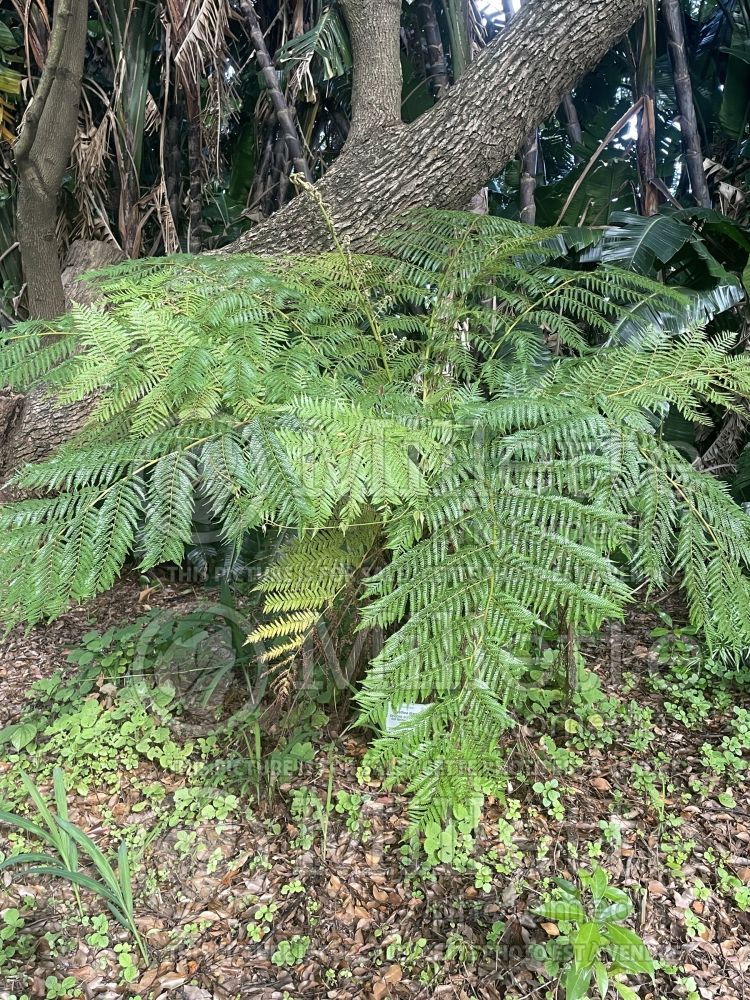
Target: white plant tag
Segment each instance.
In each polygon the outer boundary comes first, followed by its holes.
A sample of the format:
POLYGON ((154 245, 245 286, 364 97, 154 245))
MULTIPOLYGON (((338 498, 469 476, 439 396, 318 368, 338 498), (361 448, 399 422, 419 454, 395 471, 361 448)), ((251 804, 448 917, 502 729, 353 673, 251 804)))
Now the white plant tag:
POLYGON ((407 703, 402 705, 395 711, 389 702, 387 713, 385 727, 387 732, 394 730, 401 724, 419 714, 430 706, 428 704, 412 703, 407 703))

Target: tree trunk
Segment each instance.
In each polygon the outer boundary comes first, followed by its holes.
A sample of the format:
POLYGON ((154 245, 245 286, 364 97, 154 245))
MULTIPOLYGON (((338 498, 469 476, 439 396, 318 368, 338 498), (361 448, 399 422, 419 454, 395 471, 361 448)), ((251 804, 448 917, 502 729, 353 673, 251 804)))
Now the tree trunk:
POLYGON ((675 89, 680 116, 680 132, 692 194, 699 206, 711 208, 711 201, 703 165, 703 156, 695 109, 687 59, 682 15, 679 0, 663 0, 662 8, 667 29, 669 51, 673 69, 675 89))
POLYGON ((185 88, 185 98, 187 129, 187 143, 189 174, 188 237, 188 249, 190 253, 199 253, 201 248, 202 223, 203 160, 202 151, 202 136, 200 118, 200 97, 197 82, 194 87, 185 88))
POLYGON ((539 150, 538 135, 538 130, 535 128, 524 144, 521 159, 521 169, 519 190, 520 220, 529 225, 535 225, 536 213, 535 197, 536 185, 536 177, 538 170, 538 154, 539 150))
POLYGON ((354 248, 365 248, 402 213, 418 205, 446 208, 467 205, 473 194, 506 164, 535 126, 558 107, 564 95, 592 68, 643 12, 644 0, 617 0, 603 5, 599 0, 530 0, 508 27, 482 52, 440 102, 408 126, 398 121, 393 68, 398 47, 398 21, 393 0, 378 5, 360 0, 345 0, 355 54, 354 126, 359 141, 350 137, 340 157, 316 187, 315 194, 302 194, 264 223, 241 237, 222 252, 311 252, 331 246, 330 234, 319 210, 318 199, 323 199, 340 238, 348 239, 354 248), (385 101, 381 91, 387 75, 377 69, 386 58, 392 68, 385 101), (379 88, 370 96, 364 85, 366 78, 379 88))
POLYGON ((273 106, 277 121, 296 171, 308 181, 312 179, 292 113, 281 90, 257 15, 251 0, 241 0, 240 7, 247 22, 250 36, 260 73, 265 83, 273 106))
MULTIPOLYGON (((25 463, 41 460, 80 428, 91 409, 91 400, 63 406, 54 405, 42 390, 33 390, 25 395, 0 393, 0 487, 13 472, 25 463)), ((77 241, 70 247, 61 276, 61 287, 64 295, 62 308, 57 311, 56 316, 72 303, 90 304, 96 296, 96 290, 91 286, 78 280, 86 271, 118 262, 124 258, 122 252, 114 245, 97 241, 77 241)), ((6 493, 2 499, 12 499, 6 493)))
POLYGON ((638 120, 636 148, 640 186, 641 214, 645 216, 653 216, 658 212, 659 202, 659 194, 657 184, 656 135, 655 65, 656 53, 656 0, 648 0, 644 14, 643 29, 636 83, 637 96, 642 102, 638 120))
POLYGON ((69 162, 77 121, 86 37, 88 9, 88 0, 57 0, 54 10, 52 34, 44 67, 36 92, 25 113, 20 134, 13 148, 17 166, 19 183, 17 217, 17 231, 26 285, 29 314, 36 318, 52 318, 64 311, 64 298, 56 237, 57 205, 62 178, 69 162))
POLYGON ((400 26, 401 0, 343 0, 343 7, 351 36, 353 63, 352 94, 352 122, 347 141, 347 148, 365 144, 369 146, 378 141, 378 133, 401 122, 402 75, 400 57, 400 26))
MULTIPOLYGON (((601 0, 530 0, 511 25, 468 66, 462 77, 434 107, 408 126, 400 122, 399 0, 343 0, 355 57, 352 130, 341 155, 312 193, 301 193, 275 215, 219 252, 314 252, 331 246, 330 233, 319 209, 319 199, 323 199, 340 239, 348 240, 355 249, 365 248, 402 213, 417 206, 462 207, 511 158, 534 127, 557 108, 565 94, 591 69, 642 13, 645 0, 620 0, 602 5, 601 0)), ((39 459, 76 429, 75 419, 58 410, 33 455, 23 452, 23 459, 39 459)), ((0 468, 5 474, 19 463, 11 441, 20 442, 34 422, 33 410, 26 410, 11 437, 0 432, 0 468)), ((6 396, 0 403, 11 418, 18 403, 6 396)))
POLYGON ((571 94, 566 94, 561 103, 566 123, 566 130, 570 140, 573 145, 579 145, 582 141, 582 130, 576 107, 571 94))

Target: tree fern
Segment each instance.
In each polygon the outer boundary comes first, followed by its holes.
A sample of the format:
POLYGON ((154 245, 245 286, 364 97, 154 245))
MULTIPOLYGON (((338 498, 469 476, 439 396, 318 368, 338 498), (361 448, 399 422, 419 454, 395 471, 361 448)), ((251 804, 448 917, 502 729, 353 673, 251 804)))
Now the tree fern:
POLYGON ((623 614, 635 586, 681 579, 693 619, 713 647, 734 650, 750 646, 750 520, 717 481, 696 472, 659 434, 670 409, 691 421, 703 421, 706 404, 730 407, 750 395, 750 360, 727 335, 711 339, 700 328, 707 314, 696 296, 604 264, 581 263, 577 252, 597 237, 578 231, 541 231, 493 217, 432 212, 415 215, 373 255, 330 254, 307 258, 181 257, 121 265, 95 277, 103 296, 100 307, 77 308, 54 324, 18 326, 0 354, 0 377, 16 387, 43 384, 67 402, 94 395, 92 418, 79 435, 46 461, 19 471, 15 483, 37 495, 0 510, 3 619, 8 624, 39 621, 110 586, 128 557, 147 567, 181 560, 190 543, 195 500, 220 524, 225 541, 238 554, 249 531, 271 528, 277 543, 260 586, 267 616, 250 638, 268 669, 290 662, 321 618, 352 593, 358 597, 360 627, 381 627, 386 637, 359 690, 360 723, 376 730, 370 759, 411 788, 416 819, 425 822, 467 812, 486 791, 498 792, 498 746, 524 688, 526 655, 533 635, 558 621, 589 630, 623 614), (389 707, 424 704, 424 711, 390 733, 382 730, 389 707))

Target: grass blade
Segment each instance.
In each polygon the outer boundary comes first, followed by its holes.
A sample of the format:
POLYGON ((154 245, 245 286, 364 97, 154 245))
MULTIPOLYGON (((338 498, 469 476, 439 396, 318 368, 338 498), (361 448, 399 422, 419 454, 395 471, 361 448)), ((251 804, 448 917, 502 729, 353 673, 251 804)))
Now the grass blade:
POLYGON ((38 825, 27 819, 16 814, 0 811, 0 824, 16 827, 29 833, 46 843, 54 847, 58 848, 58 842, 46 831, 38 825))
POLYGON ((74 840, 90 859, 110 891, 117 897, 121 897, 121 888, 112 866, 104 854, 91 838, 69 821, 59 818, 58 822, 62 829, 74 840))

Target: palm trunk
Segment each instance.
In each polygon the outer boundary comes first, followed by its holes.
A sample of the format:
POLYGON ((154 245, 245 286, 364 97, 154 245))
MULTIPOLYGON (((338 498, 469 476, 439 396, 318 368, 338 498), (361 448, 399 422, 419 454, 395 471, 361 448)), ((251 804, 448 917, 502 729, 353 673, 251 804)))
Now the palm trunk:
POLYGON ((521 170, 519 195, 520 207, 520 220, 529 225, 534 225, 536 217, 535 192, 536 188, 536 178, 538 170, 538 131, 536 128, 523 146, 521 158, 521 170))
POLYGON ((656 42, 656 13, 655 0, 648 0, 643 21, 643 29, 636 80, 637 96, 642 102, 638 120, 638 130, 636 147, 641 199, 641 215, 652 216, 658 212, 659 196, 655 183, 657 176, 656 151, 655 70, 656 42))
POLYGON ((697 121, 687 58, 682 15, 679 0, 663 0, 662 8, 667 30, 669 52, 672 63, 675 89, 680 116, 680 134, 693 196, 696 202, 703 207, 712 207, 703 164, 703 155, 697 121))
POLYGON ((436 100, 442 98, 449 88, 449 75, 441 35, 432 0, 418 0, 416 10, 419 21, 426 45, 427 55, 426 69, 431 91, 436 100))
POLYGON ((201 248, 203 171, 202 136, 200 117, 200 99, 197 85, 186 89, 185 102, 187 114, 187 141, 189 176, 189 197, 188 220, 189 225, 188 246, 189 253, 199 253, 201 248))
POLYGON ((576 107, 570 94, 566 94, 561 103, 561 106, 566 124, 566 131, 571 142, 574 146, 579 145, 582 141, 582 131, 576 107))
POLYGON ((261 75, 265 83, 283 136, 296 171, 310 183, 312 178, 303 152, 303 148, 289 107, 280 87, 258 18, 251 0, 241 0, 240 7, 248 23, 249 33, 261 75))

